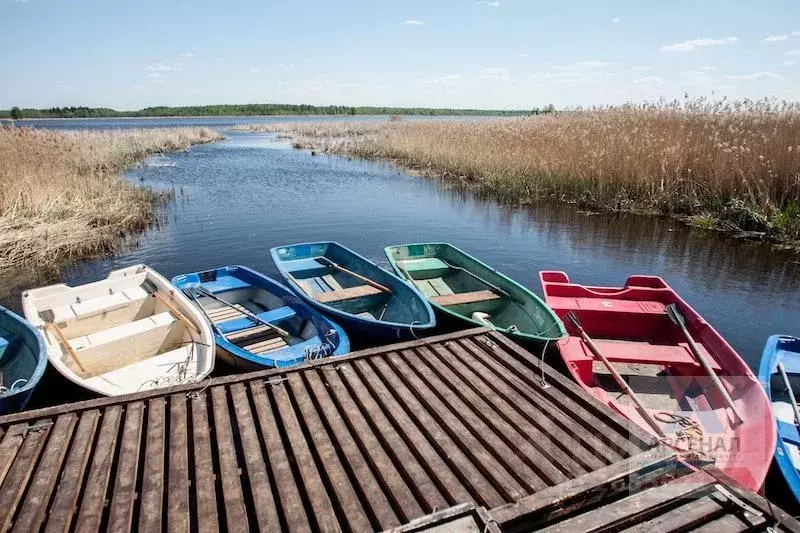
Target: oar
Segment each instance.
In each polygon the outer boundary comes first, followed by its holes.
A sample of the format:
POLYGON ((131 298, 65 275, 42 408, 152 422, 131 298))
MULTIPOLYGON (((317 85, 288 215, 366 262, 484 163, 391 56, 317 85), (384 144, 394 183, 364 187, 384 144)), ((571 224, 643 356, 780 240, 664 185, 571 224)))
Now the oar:
POLYGON ((217 327, 198 300, 191 287, 187 287, 182 289, 183 293, 192 301, 206 319, 212 330, 227 340, 225 336, 217 327))
POLYGON ((59 342, 84 374, 88 374, 87 370, 74 350, 68 340, 54 320, 54 315, 52 310, 46 310, 39 313, 41 317, 45 322, 45 328, 52 330, 55 334, 59 342))
POLYGON ((280 335, 284 337, 290 336, 289 332, 270 323, 262 319, 249 311, 242 306, 241 308, 237 308, 230 303, 223 300, 201 287, 194 287, 194 289, 202 295, 212 299, 228 307, 235 309, 254 321, 262 324, 276 331, 280 335))
POLYGON ((321 256, 317 258, 323 260, 329 264, 329 265, 338 270, 346 273, 353 277, 354 277, 375 288, 387 293, 392 294, 392 292, 389 288, 341 266, 324 256, 321 256))
POLYGON ((462 271, 474 278, 490 287, 494 291, 499 293, 521 305, 524 305, 524 301, 521 300, 515 297, 506 291, 489 282, 470 271, 462 267, 457 266, 451 264, 444 260, 440 258, 441 261, 450 268, 462 271))
POLYGON ((201 334, 200 329, 182 313, 168 300, 164 296, 160 294, 158 289, 153 282, 149 280, 145 280, 142 286, 143 289, 154 297, 161 301, 170 311, 177 318, 197 333, 201 334))
POLYGON ((675 304, 668 304, 666 308, 667 315, 681 330, 689 345, 690 349, 694 356, 705 370, 729 407, 731 408, 739 424, 743 423, 743 417, 735 405, 729 393, 706 358, 700 351, 694 340, 688 330, 685 323, 685 319, 675 304))
POLYGON ((642 403, 638 396, 630 387, 606 357, 602 353, 582 327, 577 317, 574 312, 571 311, 564 316, 576 328, 585 344, 589 347, 590 351, 602 361, 618 385, 631 399, 639 412, 655 432, 661 437, 665 437, 666 435, 658 424, 642 403))
POLYGON ((798 407, 796 399, 784 366, 782 362, 777 363, 777 367, 781 375, 788 392, 794 412, 795 420, 795 425, 800 427, 800 410, 798 407))

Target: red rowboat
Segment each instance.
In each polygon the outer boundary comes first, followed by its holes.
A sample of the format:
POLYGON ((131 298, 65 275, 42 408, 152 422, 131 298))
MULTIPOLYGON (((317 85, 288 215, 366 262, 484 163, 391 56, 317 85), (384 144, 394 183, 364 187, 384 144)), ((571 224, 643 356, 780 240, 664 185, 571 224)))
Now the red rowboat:
POLYGON ((570 312, 575 313, 582 327, 599 350, 629 385, 646 414, 638 410, 632 398, 624 393, 605 364, 592 351, 575 326, 565 320, 569 336, 558 343, 563 360, 576 381, 586 390, 656 436, 652 423, 665 435, 662 442, 702 461, 713 461, 717 467, 752 490, 758 490, 762 485, 775 450, 776 434, 767 397, 750 368, 727 342, 658 276, 630 276, 622 288, 584 286, 571 283, 565 272, 541 271, 540 277, 546 302, 562 320, 570 312), (716 373, 741 417, 741 422, 693 351, 688 339, 667 314, 668 304, 675 304, 685 319, 686 328, 696 344, 700 355, 716 373))

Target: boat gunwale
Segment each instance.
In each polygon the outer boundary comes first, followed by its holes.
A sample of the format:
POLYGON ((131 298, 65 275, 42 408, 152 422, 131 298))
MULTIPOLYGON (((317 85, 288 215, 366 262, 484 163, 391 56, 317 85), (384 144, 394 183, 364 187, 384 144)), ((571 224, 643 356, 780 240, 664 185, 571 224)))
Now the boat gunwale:
MULTIPOLYGON (((1 305, 0 306, 0 312, 19 324, 21 328, 28 329, 34 336, 38 344, 37 363, 31 375, 26 384, 21 387, 0 395, 0 400, 5 400, 13 398, 23 393, 30 391, 36 387, 41 380, 47 367, 48 359, 47 347, 41 331, 23 317, 1 305)), ((31 350, 35 347, 30 346, 31 350)))
POLYGON ((407 330, 426 330, 436 327, 436 320, 433 308, 426 297, 415 287, 406 282, 403 278, 381 267, 374 262, 355 251, 335 241, 314 241, 281 245, 270 248, 270 254, 282 277, 291 288, 293 292, 310 304, 318 307, 329 313, 345 320, 349 320, 367 327, 396 328, 407 330), (363 261, 384 272, 388 275, 409 288, 421 302, 428 315, 428 321, 420 324, 387 321, 387 320, 368 319, 341 310, 313 298, 286 276, 289 272, 281 265, 286 261, 277 259, 277 249, 303 246, 324 245, 335 245, 363 261))
MULTIPOLYGON (((279 364, 271 364, 264 362, 268 354, 257 354, 244 349, 234 344, 219 334, 216 325, 209 324, 214 340, 218 347, 228 352, 233 356, 243 359, 249 363, 267 368, 280 368, 279 364)), ((286 292, 287 296, 297 297, 296 293, 287 286, 252 268, 244 265, 236 264, 217 267, 189 273, 179 274, 173 277, 169 282, 182 293, 183 289, 175 283, 177 278, 209 272, 227 271, 232 272, 228 269, 240 269, 286 292)), ((309 315, 315 316, 335 330, 339 336, 339 342, 331 357, 336 357, 346 354, 350 351, 349 337, 340 325, 301 300, 300 303, 308 308, 309 315)), ((268 288, 251 285, 251 287, 269 290, 268 288)), ((283 367, 296 365, 299 363, 290 363, 283 367)), ((223 291, 215 294, 222 294, 229 291, 223 291)), ((275 353, 282 351, 276 350, 275 353)))
MULTIPOLYGON (((413 286, 413 281, 406 278, 404 274, 391 256, 390 251, 396 249, 404 247, 429 245, 438 246, 447 246, 466 256, 487 269, 504 280, 517 287, 529 296, 554 320, 560 335, 549 337, 516 331, 509 331, 508 328, 493 327, 493 329, 516 338, 544 342, 555 342, 564 338, 568 335, 562 320, 556 314, 545 301, 528 288, 489 265, 469 254, 456 246, 446 242, 426 242, 422 243, 408 243, 388 246, 384 247, 384 253, 396 274, 413 286)), ((440 305, 423 295, 425 299, 435 308, 451 316, 479 327, 485 326, 485 324, 440 305)))

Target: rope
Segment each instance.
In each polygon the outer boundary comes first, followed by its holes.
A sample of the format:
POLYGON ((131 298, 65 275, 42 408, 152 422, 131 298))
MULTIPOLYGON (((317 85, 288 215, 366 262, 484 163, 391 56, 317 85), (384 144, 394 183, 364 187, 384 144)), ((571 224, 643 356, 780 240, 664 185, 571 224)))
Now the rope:
POLYGON ((21 378, 14 381, 10 387, 6 387, 0 384, 0 394, 5 394, 13 392, 16 386, 21 383, 23 387, 28 381, 26 378, 21 378))
POLYGON ((414 329, 414 324, 421 323, 420 321, 414 321, 409 325, 409 329, 412 336, 415 340, 420 338, 418 336, 415 332, 414 329))
POLYGON ((546 382, 545 373, 545 357, 550 340, 546 339, 541 356, 541 362, 540 366, 541 372, 541 386, 546 389, 550 385, 546 382))

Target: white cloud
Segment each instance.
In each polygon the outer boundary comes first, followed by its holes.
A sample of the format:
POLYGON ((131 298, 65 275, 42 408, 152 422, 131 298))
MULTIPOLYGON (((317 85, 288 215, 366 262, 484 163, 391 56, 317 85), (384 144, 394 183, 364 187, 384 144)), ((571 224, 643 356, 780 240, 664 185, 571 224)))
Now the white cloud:
POLYGON ((783 63, 783 64, 788 66, 792 66, 797 64, 797 61, 793 60, 785 60, 783 63))
POLYGON ((411 25, 423 25, 423 22, 418 20, 413 19, 409 19, 404 21, 404 24, 411 25))
POLYGON ((183 62, 174 62, 172 63, 155 63, 147 66, 145 70, 153 72, 166 71, 177 71, 182 70, 183 66, 183 62))
POLYGON ((148 73, 147 76, 149 78, 161 78, 162 76, 163 75, 157 72, 150 72, 152 73, 148 73))
POLYGON ((517 53, 516 56, 522 58, 528 57, 528 54, 526 53, 517 53))
POLYGON ((738 38, 732 36, 722 39, 718 39, 704 38, 686 41, 669 45, 662 46, 659 50, 673 52, 686 52, 694 50, 699 47, 715 46, 720 45, 731 44, 737 42, 738 38))
POLYGON ((791 34, 793 36, 800 36, 800 31, 792 31, 791 34))
POLYGON ((251 67, 247 70, 252 73, 256 73, 260 71, 260 68, 258 67, 251 67))
POLYGON ((498 67, 487 67, 480 70, 480 77, 484 79, 489 79, 499 81, 512 81, 512 76, 511 78, 510 73, 507 69, 498 67))
POLYGON ((761 39, 765 42, 774 42, 785 41, 789 39, 789 35, 785 34, 780 34, 782 35, 777 35, 769 36, 763 39, 761 39))
POLYGON ((785 55, 790 56, 800 56, 800 49, 795 49, 797 50, 791 50, 786 52, 785 55))
POLYGON ((765 71, 750 74, 742 75, 727 75, 723 77, 729 80, 744 81, 748 81, 766 79, 780 80, 784 80, 785 78, 778 74, 765 71))
POLYGON ((705 71, 716 71, 717 69, 717 67, 713 66, 704 66, 700 67, 700 70, 705 71))
POLYGON ((618 23, 622 20, 620 18, 616 17, 611 20, 612 23, 618 23))
POLYGON ((490 7, 499 7, 500 5, 500 1, 498 0, 486 0, 480 2, 490 7))
POLYGON ((133 91, 145 91, 149 90, 147 86, 140 84, 136 84, 131 87, 132 92, 133 91))
POLYGON ((190 58, 194 56, 195 55, 191 52, 185 52, 181 54, 181 57, 190 58))
POLYGON ((648 66, 633 66, 630 70, 637 72, 646 72, 652 70, 652 67, 648 66))
POLYGON ((666 83, 664 79, 658 76, 650 75, 652 76, 647 76, 633 81, 633 83, 638 84, 649 84, 658 85, 666 83))
POLYGON ((553 70, 565 71, 589 68, 601 68, 608 67, 615 64, 610 62, 605 61, 593 60, 587 60, 585 61, 579 61, 566 65, 558 65, 553 67, 553 70))

